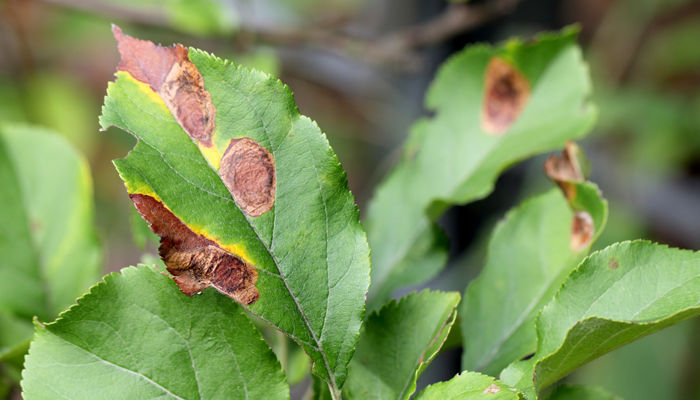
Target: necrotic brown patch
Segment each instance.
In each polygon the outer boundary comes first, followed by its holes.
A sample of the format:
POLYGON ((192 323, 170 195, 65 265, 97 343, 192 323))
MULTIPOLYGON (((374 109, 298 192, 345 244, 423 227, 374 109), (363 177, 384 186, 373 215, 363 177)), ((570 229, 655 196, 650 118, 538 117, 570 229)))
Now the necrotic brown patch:
POLYGON ((216 111, 209 93, 205 90, 203 79, 197 68, 188 58, 188 50, 179 44, 169 47, 164 47, 156 45, 152 42, 134 38, 124 34, 118 26, 112 26, 113 33, 118 43, 121 60, 118 66, 118 70, 128 72, 136 79, 149 85, 163 100, 168 108, 185 131, 193 138, 208 146, 212 145, 211 139, 215 126, 215 117, 216 111))
POLYGON ((571 236, 570 241, 571 249, 575 251, 580 251, 586 248, 590 244, 594 234, 594 224, 591 215, 584 211, 578 211, 574 213, 571 229, 571 236))
POLYGON ((248 215, 255 217, 259 216, 272 208, 275 198, 276 177, 274 159, 269 151, 250 138, 232 139, 221 160, 219 174, 241 210, 248 215))
POLYGON ((571 182, 583 182, 585 179, 578 157, 580 150, 578 146, 573 141, 567 141, 566 146, 560 157, 553 154, 549 156, 544 165, 544 170, 548 177, 554 181, 559 186, 566 196, 569 201, 575 199, 576 195, 576 186, 571 182))
POLYGON ((530 96, 530 87, 529 83, 519 70, 500 58, 494 57, 490 61, 486 69, 484 95, 481 125, 484 131, 491 134, 501 134, 507 131, 517 118, 524 108, 530 96))
POLYGON ((257 270, 238 257, 222 249, 214 242, 192 231, 160 202, 152 197, 140 194, 131 194, 130 197, 143 217, 150 225, 152 231, 161 237, 159 253, 181 291, 190 296, 210 286, 231 298, 244 305, 250 305, 259 298, 259 293, 255 285, 257 278, 257 270))
POLYGON ((615 258, 613 257, 608 260, 608 266, 609 268, 614 270, 618 268, 619 266, 619 261, 615 258))

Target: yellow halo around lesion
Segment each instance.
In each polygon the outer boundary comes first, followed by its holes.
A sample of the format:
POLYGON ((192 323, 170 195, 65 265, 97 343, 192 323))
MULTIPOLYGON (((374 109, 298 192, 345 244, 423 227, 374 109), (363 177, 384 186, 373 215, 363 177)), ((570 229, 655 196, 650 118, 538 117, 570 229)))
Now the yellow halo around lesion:
POLYGON ((149 100, 163 108, 166 112, 170 113, 170 111, 166 105, 164 101, 157 92, 152 89, 149 84, 140 81, 135 78, 129 73, 125 71, 117 71, 116 75, 118 79, 123 79, 127 80, 134 85, 143 93, 149 98, 149 100))
POLYGON ((201 227, 195 225, 189 224, 185 221, 168 207, 153 190, 151 187, 142 182, 126 181, 127 190, 129 194, 139 194, 151 197, 160 202, 166 209, 172 213, 194 233, 214 242, 221 248, 227 251, 233 255, 241 259, 250 265, 257 265, 250 257, 246 250, 244 245, 240 243, 224 243, 221 239, 216 237, 201 227))

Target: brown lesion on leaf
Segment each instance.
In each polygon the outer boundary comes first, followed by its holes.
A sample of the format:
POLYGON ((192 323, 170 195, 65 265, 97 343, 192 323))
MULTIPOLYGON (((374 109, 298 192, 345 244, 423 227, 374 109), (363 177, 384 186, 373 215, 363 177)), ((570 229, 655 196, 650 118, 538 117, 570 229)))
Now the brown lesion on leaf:
POLYGON ((228 189, 241 210, 250 216, 257 217, 268 211, 273 207, 275 199, 276 181, 275 163, 272 154, 265 148, 252 139, 251 138, 232 139, 220 162, 219 174, 228 189))
POLYGON ((576 211, 574 214, 571 230, 571 234, 570 245, 572 250, 577 251, 584 250, 591 242, 593 238, 595 229, 593 220, 589 213, 585 211, 576 211))
POLYGON ((160 255, 181 291, 190 297, 210 286, 231 298, 244 305, 250 305, 259 298, 259 293, 255 285, 257 278, 257 270, 240 258, 222 249, 213 241, 195 233, 190 229, 159 201, 150 196, 141 194, 131 194, 130 197, 143 218, 149 223, 152 231, 161 237, 159 251, 160 255))
POLYGON ((493 57, 488 64, 486 70, 481 125, 482 130, 490 134, 499 135, 505 133, 515 121, 525 107, 530 96, 531 91, 529 82, 525 76, 516 68, 501 58, 493 57))
POLYGON ((612 257, 608 260, 608 267, 613 270, 619 268, 619 262, 616 258, 612 257))
POLYGON ((544 165, 545 174, 551 179, 560 187, 569 201, 573 200, 576 196, 576 186, 572 183, 579 182, 585 182, 585 177, 582 167, 579 162, 581 149, 572 141, 567 141, 565 148, 559 156, 553 154, 549 156, 544 165))
POLYGON ((118 66, 118 70, 127 72, 136 79, 149 85, 163 100, 178 122, 191 138, 197 140, 209 148, 213 144, 211 139, 215 126, 215 119, 216 111, 209 93, 205 90, 203 78, 196 67, 188 58, 188 49, 179 44, 168 47, 159 46, 150 41, 141 40, 125 35, 119 27, 113 24, 112 29, 114 36, 117 41, 121 60, 118 66))

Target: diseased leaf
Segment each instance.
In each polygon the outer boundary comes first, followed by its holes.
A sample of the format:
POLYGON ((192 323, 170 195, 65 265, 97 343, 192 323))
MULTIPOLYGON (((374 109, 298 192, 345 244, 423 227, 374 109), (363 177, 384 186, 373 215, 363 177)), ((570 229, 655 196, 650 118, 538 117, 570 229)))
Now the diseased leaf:
POLYGON ((139 141, 126 158, 114 162, 135 204, 155 232, 161 235, 160 254, 184 293, 191 294, 210 286, 246 305, 251 312, 280 329, 300 344, 314 361, 314 371, 337 392, 342 385, 357 340, 364 311, 364 298, 369 282, 369 252, 352 194, 348 190, 344 171, 316 124, 299 114, 289 89, 273 77, 228 63, 201 51, 177 46, 165 48, 125 36, 115 29, 123 59, 115 81, 109 84, 100 122, 103 128, 114 125, 133 134, 139 141), (138 64, 132 57, 147 61, 138 64))
POLYGON ((564 196, 554 191, 526 202, 512 212, 496 228, 490 243, 486 265, 480 276, 468 286, 462 306, 463 369, 481 371, 494 376, 511 362, 534 352, 536 347, 535 317, 544 304, 548 302, 573 268, 585 257, 593 242, 601 233, 607 220, 607 202, 602 199, 596 185, 582 182, 586 177, 578 160, 584 156, 573 142, 568 142, 562 156, 551 156, 545 164, 545 171, 559 186, 564 196), (585 218, 585 240, 582 240, 582 218, 585 218))
POLYGON ((54 322, 44 325, 37 323, 35 336, 30 348, 22 381, 23 396, 26 400, 63 398, 80 399, 108 398, 113 399, 201 399, 246 398, 288 399, 289 391, 279 363, 254 326, 237 304, 210 289, 195 297, 182 296, 172 281, 152 267, 125 268, 119 273, 110 274, 54 322))
POLYGON ((546 174, 560 187, 573 209, 574 213, 571 228, 570 245, 572 250, 579 251, 589 248, 594 238, 599 236, 602 227, 595 223, 590 211, 598 211, 602 208, 598 201, 588 202, 591 193, 580 193, 579 183, 585 181, 587 173, 583 174, 587 164, 585 156, 580 149, 574 142, 568 141, 560 157, 551 154, 544 166, 546 174), (588 210, 586 206, 595 206, 595 210, 588 210))
POLYGON ((368 309, 376 309, 400 286, 417 284, 431 278, 443 267, 446 260, 445 241, 433 223, 451 204, 463 204, 484 197, 490 193, 498 175, 507 167, 530 156, 563 146, 566 140, 583 136, 592 126, 596 113, 587 99, 590 91, 590 82, 572 28, 558 35, 541 35, 532 44, 513 40, 499 47, 479 45, 468 48, 453 57, 442 66, 427 95, 426 107, 435 112, 435 116, 419 120, 414 126, 405 146, 402 160, 380 186, 370 206, 366 225, 372 250, 372 285, 368 298, 368 309))
POLYGON ((481 119, 481 127, 484 132, 497 135, 507 132, 525 107, 530 97, 530 84, 526 77, 514 66, 496 55, 488 63, 484 76, 484 95, 481 119))
POLYGON ((456 307, 459 302, 459 295, 455 293, 432 292, 427 289, 419 293, 412 293, 398 301, 392 300, 378 311, 368 317, 362 330, 356 352, 350 364, 347 382, 343 394, 349 398, 360 399, 408 399, 416 389, 416 380, 437 354, 445 340, 456 317, 456 307))
POLYGON ((2 317, 0 352, 10 349, 31 337, 30 320, 34 315, 44 319, 52 318, 69 305, 98 279, 101 265, 100 250, 93 225, 92 185, 87 162, 57 134, 35 127, 19 125, 1 125, 0 130, 0 173, 2 205, 0 209, 0 254, 4 255, 0 267, 0 313, 2 317))
POLYGON ((518 391, 496 380, 495 378, 474 372, 469 372, 465 371, 448 381, 437 383, 429 386, 419 393, 415 398, 417 400, 512 400, 523 399, 518 391))
MULTIPOLYGON (((584 249, 570 247, 572 221, 575 217, 575 213, 559 190, 554 189, 545 194, 528 200, 510 212, 503 221, 498 224, 489 243, 486 263, 479 277, 472 281, 466 290, 460 313, 463 342, 462 370, 480 371, 495 376, 511 362, 535 352, 537 343, 535 324, 536 315, 551 298, 570 272, 586 255, 593 238, 584 249)), ((586 212, 596 216, 595 229, 598 235, 602 231, 607 215, 607 202, 599 197, 597 187, 589 183, 572 183, 572 187, 581 198, 571 198, 586 212)))
POLYGON ((551 395, 547 397, 547 400, 621 400, 620 397, 613 395, 598 387, 566 385, 558 386, 551 395))
POLYGON ((560 379, 582 364, 625 344, 700 313, 700 252, 675 249, 643 241, 617 243, 593 254, 581 263, 570 275, 554 298, 547 304, 537 319, 538 347, 533 359, 512 364, 501 375, 502 380, 523 390, 530 398, 534 398, 537 392, 560 379))

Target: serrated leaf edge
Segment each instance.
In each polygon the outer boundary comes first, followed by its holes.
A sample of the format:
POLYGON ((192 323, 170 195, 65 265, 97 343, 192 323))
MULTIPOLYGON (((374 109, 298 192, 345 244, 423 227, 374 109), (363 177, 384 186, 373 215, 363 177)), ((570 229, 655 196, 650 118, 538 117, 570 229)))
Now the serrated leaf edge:
MULTIPOLYGON (((571 271, 553 297, 538 313, 535 320, 535 327, 538 338, 538 348, 541 340, 539 333, 540 318, 544 311, 552 305, 559 296, 573 274, 579 273, 583 266, 589 259, 606 250, 611 249, 638 244, 647 244, 655 246, 662 249, 670 249, 684 253, 696 253, 692 250, 672 247, 666 244, 654 242, 650 240, 640 239, 617 242, 603 249, 598 250, 592 253, 583 259, 576 268, 571 271)), ((541 388, 534 387, 535 377, 538 366, 544 361, 550 358, 562 349, 573 329, 577 326, 589 320, 598 320, 616 323, 639 326, 652 325, 659 324, 676 317, 678 315, 696 309, 700 310, 700 305, 683 308, 673 314, 654 320, 642 322, 638 322, 626 320, 618 320, 609 318, 594 316, 589 316, 577 321, 575 324, 568 328, 564 337, 559 346, 553 351, 539 359, 532 365, 532 376, 533 386, 537 392, 541 388)))

